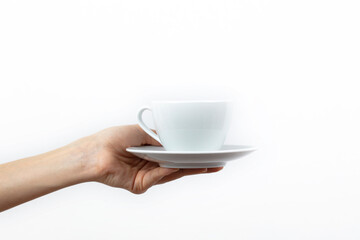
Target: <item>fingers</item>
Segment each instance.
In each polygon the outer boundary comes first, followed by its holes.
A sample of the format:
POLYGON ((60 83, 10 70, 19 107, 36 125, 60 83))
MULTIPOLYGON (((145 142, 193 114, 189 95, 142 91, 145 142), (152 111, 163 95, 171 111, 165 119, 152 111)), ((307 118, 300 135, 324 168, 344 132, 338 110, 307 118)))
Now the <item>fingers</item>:
POLYGON ((160 180, 157 184, 161 184, 178 179, 184 176, 188 175, 192 175, 197 174, 204 173, 206 172, 206 168, 204 169, 180 169, 179 171, 165 177, 160 180))
POLYGON ((159 167, 152 169, 144 176, 142 186, 144 190, 145 190, 158 183, 160 180, 169 175, 176 173, 176 172, 180 170, 176 168, 168 168, 159 167))
POLYGON ((224 168, 223 167, 213 168, 188 169, 169 168, 155 167, 153 163, 149 162, 141 169, 143 170, 139 171, 137 183, 134 186, 132 190, 133 193, 142 193, 152 186, 157 184, 161 184, 178 179, 184 176, 199 174, 217 172, 224 168))
POLYGON ((161 184, 178 179, 184 176, 192 175, 197 174, 210 173, 217 172, 223 169, 223 167, 219 167, 215 168, 209 168, 191 169, 181 169, 178 171, 162 178, 157 184, 161 184))
POLYGON ((206 173, 212 173, 217 172, 223 169, 225 167, 217 167, 215 168, 208 168, 206 173))

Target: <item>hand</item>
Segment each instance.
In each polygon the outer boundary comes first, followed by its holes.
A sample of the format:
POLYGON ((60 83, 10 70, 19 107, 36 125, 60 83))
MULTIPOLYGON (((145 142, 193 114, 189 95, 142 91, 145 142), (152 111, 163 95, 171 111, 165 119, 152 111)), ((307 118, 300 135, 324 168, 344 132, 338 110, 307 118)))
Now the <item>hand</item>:
POLYGON ((148 135, 137 125, 130 125, 128 126, 112 127, 90 136, 91 146, 91 150, 87 153, 85 158, 88 164, 92 165, 95 172, 95 176, 94 180, 114 187, 118 187, 126 189, 133 193, 138 194, 143 193, 153 185, 165 183, 182 177, 187 175, 216 172, 223 168, 181 169, 173 169, 160 167, 157 163, 152 162, 139 158, 132 154, 126 151, 126 148, 134 146, 151 145, 160 145, 157 141, 153 139, 148 135))

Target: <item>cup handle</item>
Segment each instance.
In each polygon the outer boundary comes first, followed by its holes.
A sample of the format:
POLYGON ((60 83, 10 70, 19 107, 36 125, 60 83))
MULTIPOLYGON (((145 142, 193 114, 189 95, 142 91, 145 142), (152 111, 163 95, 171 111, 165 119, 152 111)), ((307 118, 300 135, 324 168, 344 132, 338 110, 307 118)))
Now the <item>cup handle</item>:
POLYGON ((151 108, 147 107, 142 107, 139 111, 137 117, 138 123, 143 130, 154 139, 160 143, 162 143, 161 142, 157 134, 154 133, 150 128, 146 126, 144 122, 143 123, 142 115, 145 110, 148 110, 152 112, 151 108))

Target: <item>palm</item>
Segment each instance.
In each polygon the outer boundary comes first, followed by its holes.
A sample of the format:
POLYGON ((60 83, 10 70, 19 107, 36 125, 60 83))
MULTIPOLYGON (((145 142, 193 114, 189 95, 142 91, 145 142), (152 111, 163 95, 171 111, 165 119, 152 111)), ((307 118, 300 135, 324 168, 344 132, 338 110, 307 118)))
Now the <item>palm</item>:
POLYGON ((151 162, 137 157, 126 151, 126 148, 131 146, 152 145, 161 145, 149 136, 137 125, 132 125, 130 126, 115 127, 104 130, 101 132, 102 138, 105 138, 105 144, 98 158, 101 169, 103 169, 104 175, 100 181, 111 186, 124 188, 134 193, 142 193, 155 184, 159 184, 174 180, 186 175, 210 172, 215 172, 220 170, 223 168, 201 169, 172 169, 159 167, 157 163, 151 162))

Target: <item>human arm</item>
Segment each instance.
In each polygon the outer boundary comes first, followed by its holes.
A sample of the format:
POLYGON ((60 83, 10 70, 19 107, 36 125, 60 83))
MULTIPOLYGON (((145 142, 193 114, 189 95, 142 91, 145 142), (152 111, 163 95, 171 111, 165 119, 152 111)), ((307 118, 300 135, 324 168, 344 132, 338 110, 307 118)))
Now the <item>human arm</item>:
POLYGON ((3 164, 0 165, 0 211, 2 211, 49 193, 75 184, 94 181, 103 183, 110 186, 122 188, 136 194, 143 193, 152 186, 174 180, 183 176, 194 174, 219 171, 222 168, 202 169, 172 169, 159 167, 157 163, 150 162, 137 157, 126 151, 126 148, 131 146, 152 145, 160 145, 149 136, 137 125, 129 125, 109 128, 92 135, 80 139, 68 145, 52 151, 39 155, 3 164))

